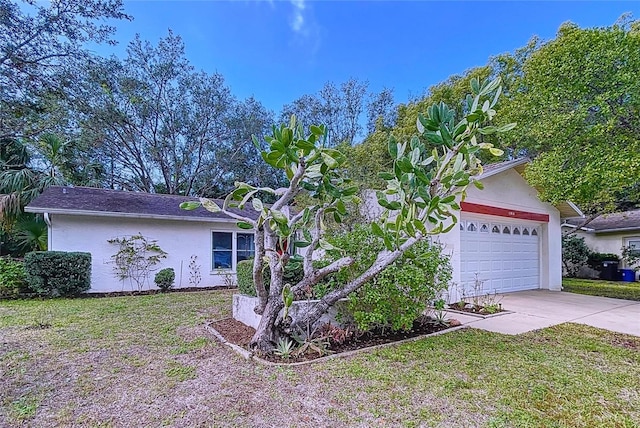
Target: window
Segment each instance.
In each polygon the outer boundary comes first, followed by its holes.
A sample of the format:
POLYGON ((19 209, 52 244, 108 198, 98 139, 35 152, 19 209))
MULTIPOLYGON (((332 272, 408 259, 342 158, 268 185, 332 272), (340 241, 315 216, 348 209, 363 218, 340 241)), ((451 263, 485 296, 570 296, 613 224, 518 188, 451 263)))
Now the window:
POLYGON ((509 226, 504 226, 503 230, 503 234, 511 234, 511 231, 509 226))
POLYGON ((212 269, 234 269, 238 261, 246 260, 254 256, 254 234, 250 233, 228 232, 214 232, 212 234, 212 269))
POLYGON ((523 228, 522 236, 523 235, 528 236, 530 235, 529 230, 529 229, 525 227, 526 228, 523 228))
POLYGON ((489 232, 489 228, 488 224, 482 224, 480 230, 480 232, 484 233, 488 233, 489 232))
POLYGON ((237 233, 237 261, 247 260, 253 257, 254 253, 254 234, 241 233, 237 233))
POLYGON ((629 247, 630 251, 630 255, 635 256, 640 256, 640 238, 630 238, 628 239, 627 240, 627 246, 629 247))
POLYGON ((212 243, 213 254, 212 259, 212 265, 213 269, 232 269, 233 248, 232 243, 233 233, 221 232, 213 232, 212 243))
POLYGON ((537 229, 532 229, 531 234, 531 236, 537 236, 538 234, 537 229))
POLYGON ((513 234, 516 235, 520 235, 520 231, 518 227, 514 227, 513 230, 513 234))
POLYGON ((477 227, 475 223, 471 222, 469 222, 467 227, 467 231, 475 232, 477 229, 477 227))
POLYGON ((492 228, 492 233, 496 233, 499 234, 500 232, 500 227, 496 225, 495 224, 492 228))

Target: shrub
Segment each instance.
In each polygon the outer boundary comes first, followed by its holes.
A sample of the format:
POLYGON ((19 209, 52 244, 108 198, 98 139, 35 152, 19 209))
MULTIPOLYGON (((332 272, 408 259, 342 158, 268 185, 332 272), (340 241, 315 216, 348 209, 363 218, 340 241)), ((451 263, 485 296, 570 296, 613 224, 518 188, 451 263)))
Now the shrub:
POLYGON ((15 297, 27 291, 25 276, 24 265, 22 261, 10 259, 11 258, 0 258, 0 297, 15 297))
POLYGON ((608 253, 600 253, 594 252, 589 254, 588 258, 587 263, 590 267, 597 270, 602 270, 602 261, 620 261, 619 255, 608 253))
MULTIPOLYGON (((256 292, 253 280, 253 259, 238 262, 236 268, 237 280, 239 292, 246 295, 256 297, 256 292)), ((294 255, 289 260, 284 269, 283 275, 284 283, 288 283, 294 285, 301 281, 304 277, 303 262, 302 256, 294 255)), ((265 262, 263 269, 263 280, 266 288, 269 289, 270 281, 270 273, 268 265, 265 262)))
POLYGON ((253 277, 253 259, 238 261, 236 268, 238 290, 242 294, 250 296, 256 296, 256 291, 254 286, 253 277))
POLYGON ((27 283, 32 290, 40 295, 53 297, 62 296, 73 296, 89 290, 91 277, 91 253, 78 252, 46 251, 48 252, 36 252, 28 253, 25 257, 24 264, 27 283))
POLYGON ((580 269, 587 264, 588 259, 591 252, 585 243, 584 238, 576 235, 562 235, 562 260, 568 277, 575 277, 580 269))
POLYGON ((175 272, 173 268, 164 268, 155 274, 154 281, 158 287, 161 291, 166 292, 173 287, 175 278, 175 272))
MULTIPOLYGON (((359 330, 369 330, 376 327, 387 328, 394 330, 406 330, 411 328, 415 320, 420 317, 437 294, 448 287, 452 274, 448 256, 444 255, 441 246, 424 241, 417 244, 405 253, 401 258, 356 292, 349 295, 348 308, 359 330)), ((354 265, 341 271, 328 281, 340 283, 359 275, 371 265, 384 245, 371 231, 369 226, 358 226, 351 232, 331 239, 331 243, 356 259, 354 265)))

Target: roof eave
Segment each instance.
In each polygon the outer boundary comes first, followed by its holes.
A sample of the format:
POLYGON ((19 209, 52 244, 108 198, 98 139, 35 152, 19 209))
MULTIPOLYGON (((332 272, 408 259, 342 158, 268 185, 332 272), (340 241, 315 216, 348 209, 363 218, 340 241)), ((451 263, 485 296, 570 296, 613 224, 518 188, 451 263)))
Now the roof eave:
POLYGON ((28 206, 24 208, 26 212, 44 214, 46 213, 51 214, 76 215, 81 216, 104 217, 119 218, 146 219, 167 220, 189 221, 204 222, 237 223, 237 220, 230 218, 217 218, 205 217, 183 216, 159 215, 135 213, 111 212, 101 211, 81 210, 75 209, 71 210, 67 209, 54 208, 34 207, 28 206))

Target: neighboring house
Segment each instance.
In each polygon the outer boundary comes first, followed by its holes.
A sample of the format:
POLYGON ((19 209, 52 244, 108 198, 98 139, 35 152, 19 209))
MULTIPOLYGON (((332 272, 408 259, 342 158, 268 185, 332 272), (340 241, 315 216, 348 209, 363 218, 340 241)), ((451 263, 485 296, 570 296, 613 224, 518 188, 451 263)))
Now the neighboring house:
MULTIPOLYGON (((127 235, 141 234, 157 241, 161 248, 169 253, 168 258, 162 261, 161 266, 175 268, 177 285, 188 286, 188 263, 191 255, 198 255, 204 286, 224 285, 227 272, 233 274, 238 260, 249 257, 253 249, 253 235, 237 227, 235 221, 221 214, 212 214, 201 208, 194 211, 183 211, 178 208, 180 203, 191 198, 76 187, 54 187, 47 190, 27 207, 27 211, 44 214, 49 226, 49 249, 54 250, 92 252, 92 292, 119 291, 124 286, 113 276, 111 258, 117 248, 106 240, 127 235)), ((451 257, 454 287, 450 290, 451 299, 455 301, 462 286, 467 296, 473 294, 476 275, 481 282, 483 293, 499 293, 535 289, 561 290, 562 276, 561 249, 561 218, 583 214, 569 202, 553 206, 539 200, 537 191, 526 182, 521 175, 527 162, 526 158, 487 166, 480 179, 484 185, 484 191, 469 186, 466 200, 461 205, 460 224, 448 233, 437 238, 451 257)), ((252 209, 246 209, 245 215, 257 215, 252 209)))
MULTIPOLYGON (((111 257, 118 251, 117 245, 108 243, 110 239, 141 234, 150 240, 156 240, 158 245, 169 254, 158 264, 158 268, 172 267, 176 274, 175 287, 189 287, 190 270, 189 265, 191 256, 195 255, 202 280, 198 286, 224 286, 229 277, 225 273, 234 272, 237 261, 253 257, 253 232, 237 228, 236 221, 223 214, 209 212, 201 207, 192 211, 180 210, 179 203, 193 199, 188 197, 131 192, 79 187, 50 187, 26 207, 26 211, 43 214, 48 225, 48 246, 49 250, 90 252, 92 256, 92 282, 90 292, 130 291, 133 287, 129 281, 122 282, 115 276, 111 257)), ((247 208, 242 214, 256 219, 257 212, 247 208)), ((148 281, 150 287, 155 288, 152 272, 148 281)))
MULTIPOLYGON (((634 210, 623 212, 601 215, 574 232, 579 236, 583 237, 587 246, 594 252, 615 254, 621 257, 621 251, 622 247, 630 246, 640 251, 640 210, 634 210)), ((578 218, 567 218, 562 225, 563 232, 573 231, 584 222, 584 219, 578 218)))

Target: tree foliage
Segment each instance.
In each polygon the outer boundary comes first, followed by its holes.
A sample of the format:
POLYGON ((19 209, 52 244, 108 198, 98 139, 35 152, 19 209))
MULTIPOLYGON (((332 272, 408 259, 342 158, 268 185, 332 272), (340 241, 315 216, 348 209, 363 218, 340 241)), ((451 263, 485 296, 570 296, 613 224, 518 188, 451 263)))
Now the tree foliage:
POLYGON ((504 61, 521 64, 512 67, 513 84, 504 106, 504 120, 518 122, 518 130, 510 135, 506 149, 516 154, 527 154, 535 159, 525 174, 529 182, 540 190, 542 198, 553 203, 566 200, 574 201, 586 212, 595 213, 627 208, 640 200, 640 121, 640 82, 637 77, 640 73, 640 33, 637 26, 626 17, 611 27, 582 29, 570 22, 561 26, 555 39, 544 43, 531 42, 533 48, 519 58, 502 57, 504 61))
POLYGON ((51 100, 64 97, 64 89, 69 82, 69 68, 86 57, 83 45, 88 42, 115 44, 111 37, 116 29, 106 21, 116 19, 132 19, 123 10, 122 0, 68 0, 43 3, 23 0, 21 4, 6 0, 0 0, 0 104, 0 138, 17 138, 36 135, 43 131, 52 131, 59 113, 51 104, 51 100))
POLYGON ((266 124, 271 121, 271 115, 255 98, 240 102, 234 98, 221 75, 195 71, 186 58, 182 39, 171 32, 154 46, 138 37, 129 45, 126 58, 121 61, 115 58, 99 60, 88 66, 86 83, 75 97, 79 102, 84 138, 96 146, 108 175, 107 186, 150 192, 176 194, 203 194, 213 196, 226 191, 237 176, 252 177, 271 183, 278 180, 273 171, 258 164, 251 142, 251 134, 262 135, 266 124))
MULTIPOLYGON (((209 199, 184 203, 182 208, 193 209, 200 205, 213 212, 222 212, 239 221, 238 227, 255 230, 255 251, 253 277, 259 301, 256 311, 263 315, 251 345, 265 351, 272 350, 284 325, 277 319, 281 309, 296 296, 300 296, 329 275, 355 264, 354 256, 346 254, 324 267, 316 268, 313 261, 315 251, 340 251, 324 238, 324 220, 329 215, 338 223, 347 215, 347 203, 356 201, 358 188, 342 173, 346 158, 340 151, 323 146, 327 131, 324 126, 310 126, 310 134, 292 116, 289 126, 273 127, 273 136, 266 138, 268 149, 261 152, 266 163, 285 172, 290 184, 282 189, 252 186, 245 183, 236 183, 236 189, 226 197, 222 206, 209 199), (304 278, 295 284, 284 284, 283 275, 291 256, 276 249, 285 247, 307 247, 303 262, 304 278), (288 205, 302 191, 309 193, 309 203, 294 214, 289 213, 288 205), (245 217, 230 208, 250 206, 259 214, 257 219, 245 217), (265 259, 269 262, 270 288, 267 293, 262 276, 262 264, 265 259), (260 196, 265 194, 272 194, 278 199, 271 205, 264 204, 260 196)), ((509 131, 511 124, 500 128, 487 125, 496 114, 494 108, 500 96, 499 80, 481 83, 475 78, 471 82, 472 94, 466 98, 466 116, 456 120, 455 111, 443 103, 431 106, 417 121, 418 134, 408 142, 389 141, 388 147, 393 163, 392 171, 381 174, 388 186, 377 198, 383 210, 380 220, 372 224, 372 232, 384 248, 361 274, 329 292, 286 329, 294 332, 314 323, 330 306, 362 287, 399 259, 416 244, 431 236, 446 232, 455 226, 460 199, 464 199, 465 189, 473 180, 483 169, 477 155, 484 150, 500 154, 490 143, 478 142, 479 136, 509 131)))

